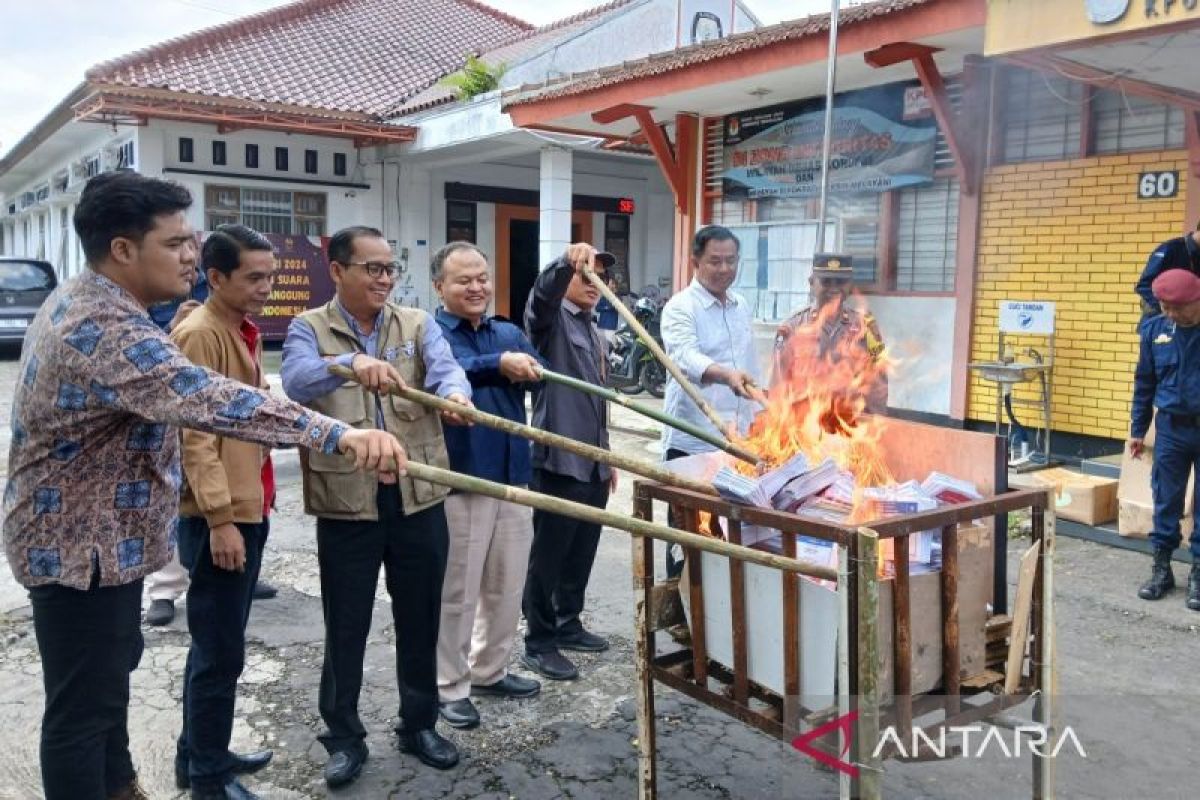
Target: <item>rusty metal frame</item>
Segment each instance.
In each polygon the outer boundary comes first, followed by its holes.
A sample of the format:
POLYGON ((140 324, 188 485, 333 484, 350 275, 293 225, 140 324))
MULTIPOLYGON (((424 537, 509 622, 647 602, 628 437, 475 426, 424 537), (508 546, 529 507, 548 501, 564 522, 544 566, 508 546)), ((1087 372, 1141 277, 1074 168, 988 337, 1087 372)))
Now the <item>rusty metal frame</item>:
MULTIPOLYGON (((879 539, 902 538, 919 531, 942 528, 943 543, 942 586, 942 681, 938 692, 912 696, 913 647, 910 623, 908 547, 895 546, 895 583, 893 589, 893 673, 895 688, 891 705, 865 709, 873 725, 891 724, 910 732, 916 719, 938 711, 942 718, 921 728, 933 738, 943 729, 988 719, 1035 696, 1034 720, 1053 730, 1052 686, 1053 672, 1051 561, 1053 557, 1054 511, 1047 491, 1026 490, 867 524, 879 539), (957 524, 1031 508, 1033 540, 1041 545, 1035 577, 1027 673, 1023 671, 1016 694, 1000 694, 985 703, 962 705, 962 698, 988 694, 992 686, 965 688, 961 685, 957 597, 957 524)), ((837 715, 836 709, 808 709, 801 705, 800 659, 799 574, 783 573, 784 698, 748 680, 745 606, 739 560, 730 557, 730 604, 735 663, 723 666, 707 657, 699 552, 687 552, 692 613, 691 647, 660 654, 649 621, 654 594, 653 540, 634 536, 632 558, 636 604, 635 609, 640 792, 642 798, 657 797, 656 730, 654 720, 654 685, 656 681, 775 737, 787 740, 837 715)), ((783 555, 795 558, 797 535, 821 538, 843 547, 850 565, 860 562, 861 528, 809 520, 792 514, 746 507, 704 495, 639 479, 634 486, 634 516, 652 520, 655 501, 669 504, 677 527, 699 533, 699 511, 724 521, 730 542, 739 542, 742 522, 772 527, 783 534, 783 555)), ((854 569, 847 569, 846 595, 849 599, 848 632, 850 665, 847 696, 874 695, 879 662, 864 657, 856 605, 875 578, 861 579, 854 569)), ((877 796, 878 770, 858 740, 851 750, 852 763, 873 769, 866 787, 860 777, 848 791, 855 796, 877 796)), ((1034 757, 1032 797, 1052 795, 1053 767, 1034 757)), ((829 754, 838 757, 838 743, 823 742, 829 754)), ((882 759, 898 756, 893 750, 884 750, 882 759)))

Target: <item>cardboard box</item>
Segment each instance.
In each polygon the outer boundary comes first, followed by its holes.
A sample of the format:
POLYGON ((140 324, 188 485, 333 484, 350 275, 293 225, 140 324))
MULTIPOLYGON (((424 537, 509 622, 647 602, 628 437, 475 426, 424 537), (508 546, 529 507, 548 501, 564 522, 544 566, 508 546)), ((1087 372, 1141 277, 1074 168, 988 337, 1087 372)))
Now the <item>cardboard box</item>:
MULTIPOLYGON (((1118 532, 1121 536, 1135 538, 1146 538, 1153 529, 1153 499, 1151 485, 1151 478, 1154 453, 1149 447, 1140 459, 1133 459, 1127 448, 1123 454, 1118 491, 1118 532)), ((1193 526, 1193 502, 1195 473, 1189 478, 1189 485, 1185 494, 1184 511, 1181 527, 1183 538, 1189 537, 1193 526)))
MULTIPOLYGON (((801 703, 808 708, 824 708, 836 702, 835 690, 839 609, 836 591, 806 578, 799 581, 801 703)), ((991 520, 959 527, 959 622, 961 674, 967 676, 983 671, 985 655, 985 624, 991 599, 993 565, 991 520)), ((747 625, 747 655, 749 679, 779 696, 784 692, 784 668, 781 571, 746 563, 743 568, 747 625)), ((928 692, 941 683, 941 610, 940 571, 930 571, 910 576, 910 618, 912 645, 914 695, 928 692)), ((701 553, 706 645, 709 658, 731 669, 733 664, 732 618, 730 598, 729 559, 709 553, 701 553)), ((878 644, 881 658, 880 695, 885 702, 894 695, 892 600, 894 579, 880 580, 878 644)), ((680 595, 689 626, 692 621, 688 574, 686 568, 680 583, 680 595)))
POLYGON ((1054 468, 1028 473, 1017 473, 1009 476, 1010 488, 1032 489, 1049 488, 1054 489, 1056 514, 1062 518, 1090 525, 1104 524, 1118 518, 1118 481, 1110 478, 1085 474, 1061 468, 1054 468))

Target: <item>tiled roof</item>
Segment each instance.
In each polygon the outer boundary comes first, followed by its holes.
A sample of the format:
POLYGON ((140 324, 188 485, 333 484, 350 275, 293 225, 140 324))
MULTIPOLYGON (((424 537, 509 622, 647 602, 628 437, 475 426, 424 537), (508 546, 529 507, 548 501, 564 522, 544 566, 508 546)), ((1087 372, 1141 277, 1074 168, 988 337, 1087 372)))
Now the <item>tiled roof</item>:
MULTIPOLYGON (((611 1, 522 34, 513 40, 481 54, 480 59, 489 65, 514 64, 540 51, 566 39, 595 23, 603 16, 629 5, 637 0, 611 0, 611 1)), ((457 96, 452 89, 435 83, 413 96, 397 107, 389 116, 397 116, 414 113, 453 101, 457 96)))
POLYGON ((304 0, 171 40, 95 66, 86 74, 90 83, 165 89, 181 93, 262 101, 304 107, 380 115, 460 66, 467 54, 488 50, 534 30, 531 25, 474 0, 304 0))
MULTIPOLYGON (((829 32, 830 15, 825 13, 732 35, 722 39, 685 47, 633 61, 561 78, 538 85, 527 85, 506 93, 504 106, 510 106, 579 94, 635 79, 658 75, 694 65, 712 61, 782 42, 791 41, 829 32)), ((914 7, 933 3, 937 0, 878 0, 841 9, 838 27, 845 27, 914 7)))

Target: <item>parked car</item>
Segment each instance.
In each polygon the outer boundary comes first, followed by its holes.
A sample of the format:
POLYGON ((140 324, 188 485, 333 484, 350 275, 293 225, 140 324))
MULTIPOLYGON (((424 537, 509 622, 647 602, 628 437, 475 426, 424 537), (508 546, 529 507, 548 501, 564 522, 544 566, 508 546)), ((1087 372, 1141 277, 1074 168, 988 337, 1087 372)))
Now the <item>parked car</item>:
POLYGON ((44 301, 57 286, 57 279, 52 266, 47 261, 15 257, 0 257, 0 343, 19 343, 23 341, 28 326, 44 301))

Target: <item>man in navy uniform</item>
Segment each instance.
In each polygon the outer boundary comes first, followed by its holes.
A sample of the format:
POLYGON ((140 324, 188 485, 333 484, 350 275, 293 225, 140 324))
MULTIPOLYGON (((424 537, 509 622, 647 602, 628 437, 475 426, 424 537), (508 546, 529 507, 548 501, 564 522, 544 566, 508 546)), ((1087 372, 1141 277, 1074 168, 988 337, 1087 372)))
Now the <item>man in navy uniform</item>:
POLYGON ((1170 268, 1184 268, 1200 276, 1200 222, 1196 230, 1160 244, 1151 254, 1135 289, 1143 301, 1144 319, 1160 313, 1159 303, 1152 290, 1152 283, 1161 274, 1170 268))
MULTIPOLYGON (((1144 441, 1155 410, 1156 441, 1152 474, 1154 560, 1151 578, 1139 588, 1139 598, 1156 601, 1176 586, 1169 561, 1181 541, 1180 525, 1190 473, 1200 457, 1200 278, 1188 269, 1174 268, 1164 271, 1151 283, 1154 296, 1163 311, 1142 323, 1139 358, 1134 377, 1131 435, 1128 445, 1132 456, 1140 459, 1145 449, 1144 441)), ((1200 525, 1193 530, 1190 542, 1193 564, 1188 583, 1187 607, 1200 612, 1200 525)))
MULTIPOLYGON (((846 357, 858 349, 863 361, 862 367, 875 364, 882 358, 885 346, 873 316, 846 303, 853 289, 853 274, 850 255, 816 254, 810 281, 810 306, 792 316, 779 327, 775 341, 775 363, 771 383, 772 387, 788 385, 809 371, 819 361, 830 363, 846 357), (858 347, 844 350, 842 343, 847 339, 858 347)), ((884 414, 887 408, 888 386, 886 372, 880 368, 866 388, 865 411, 874 414, 884 414)))

